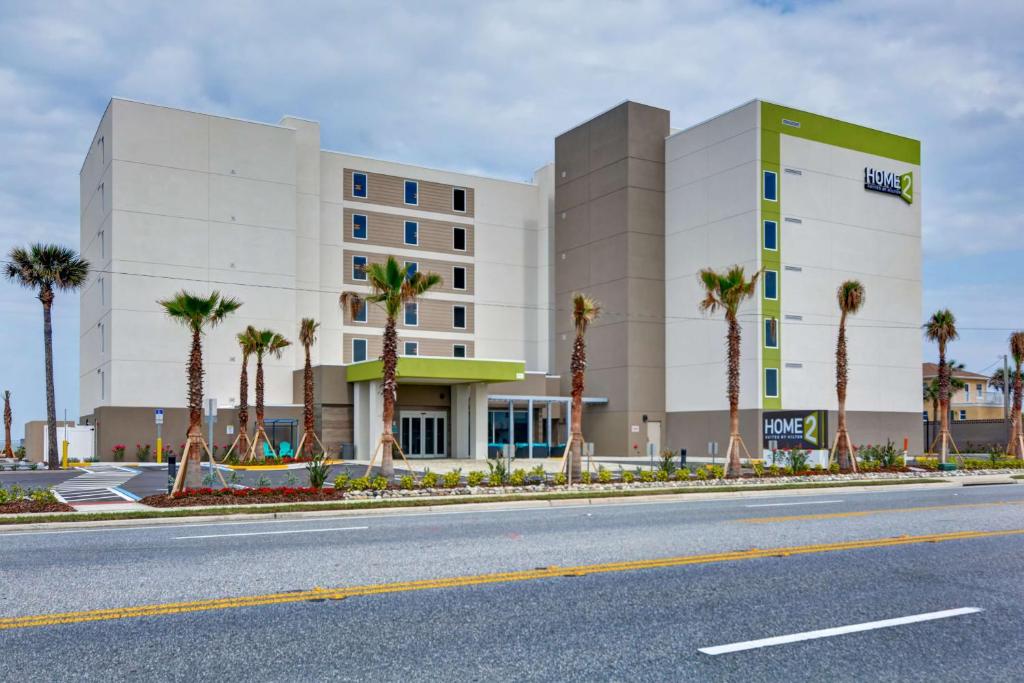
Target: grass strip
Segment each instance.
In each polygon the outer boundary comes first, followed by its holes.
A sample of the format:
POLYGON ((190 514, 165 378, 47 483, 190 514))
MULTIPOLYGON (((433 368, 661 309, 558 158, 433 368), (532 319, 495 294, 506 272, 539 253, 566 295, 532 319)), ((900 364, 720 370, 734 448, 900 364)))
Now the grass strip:
POLYGON ((474 496, 445 498, 399 498, 330 503, 293 503, 255 507, 240 505, 220 507, 158 509, 117 512, 105 512, 52 515, 38 513, 0 520, 0 526, 35 523, 103 521, 129 519, 180 518, 203 516, 223 516, 245 514, 267 514, 321 510, 355 510, 385 508, 412 508, 488 502, 512 502, 526 500, 554 500, 627 498, 641 496, 802 489, 822 489, 867 486, 944 483, 942 479, 827 481, 822 483, 674 488, 618 490, 610 491, 585 491, 474 496))

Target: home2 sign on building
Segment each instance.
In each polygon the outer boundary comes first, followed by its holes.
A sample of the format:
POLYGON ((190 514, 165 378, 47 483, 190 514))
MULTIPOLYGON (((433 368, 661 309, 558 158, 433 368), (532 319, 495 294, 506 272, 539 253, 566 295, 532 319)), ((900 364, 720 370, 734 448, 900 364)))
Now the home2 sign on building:
POLYGON ((864 185, 865 189, 899 196, 909 204, 913 202, 913 173, 909 172, 900 175, 889 171, 882 171, 865 166, 864 173, 864 185))

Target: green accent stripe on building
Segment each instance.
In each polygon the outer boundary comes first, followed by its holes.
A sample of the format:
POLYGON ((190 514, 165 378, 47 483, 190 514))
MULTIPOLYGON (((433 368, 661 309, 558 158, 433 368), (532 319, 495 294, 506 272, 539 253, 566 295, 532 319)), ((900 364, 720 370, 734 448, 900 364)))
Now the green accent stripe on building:
POLYGON ((758 293, 761 313, 758 335, 761 351, 761 404, 763 409, 776 410, 781 409, 782 400, 781 349, 783 338, 781 323, 777 322, 778 348, 767 348, 765 344, 765 320, 773 318, 778 322, 781 318, 782 275, 781 261, 782 231, 780 206, 782 198, 780 158, 780 133, 761 128, 761 157, 759 186, 760 196, 760 220, 758 226, 758 239, 760 243, 761 265, 764 270, 777 272, 777 284, 776 299, 771 300, 764 297, 764 273, 758 293), (776 368, 778 372, 778 397, 765 396, 764 368, 776 368), (776 173, 776 201, 765 200, 763 181, 765 170, 776 173), (769 250, 764 247, 764 221, 774 221, 776 225, 776 250, 769 250))
MULTIPOLYGON (((454 382, 508 382, 522 380, 525 374, 525 362, 461 358, 447 358, 420 356, 407 356, 398 358, 397 373, 400 380, 424 379, 435 380, 448 380, 454 382)), ((350 382, 355 382, 382 379, 382 360, 373 360, 349 365, 346 369, 346 379, 350 382)))
POLYGON ((779 163, 777 152, 773 157, 767 157, 764 132, 772 131, 904 162, 920 166, 920 141, 799 110, 761 101, 760 106, 760 115, 762 134, 762 157, 779 163), (784 124, 783 120, 800 124, 797 126, 784 124))

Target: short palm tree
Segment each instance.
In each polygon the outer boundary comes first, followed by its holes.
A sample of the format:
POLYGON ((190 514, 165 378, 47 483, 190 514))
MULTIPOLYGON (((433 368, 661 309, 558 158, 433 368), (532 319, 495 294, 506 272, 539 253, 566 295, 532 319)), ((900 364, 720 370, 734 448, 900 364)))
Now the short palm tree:
POLYGON ((8 279, 37 292, 37 297, 43 306, 44 338, 44 356, 47 409, 48 453, 48 468, 59 469, 57 441, 55 394, 53 373, 52 322, 51 312, 56 292, 70 292, 81 288, 86 282, 91 264, 72 249, 60 245, 35 243, 26 248, 16 247, 10 250, 4 273, 8 279))
POLYGON ((856 314, 862 307, 865 299, 864 286, 858 280, 849 280, 842 283, 837 290, 837 300, 840 311, 840 318, 836 352, 836 385, 838 405, 838 424, 836 444, 840 469, 847 469, 857 472, 856 458, 852 455, 854 450, 847 428, 846 405, 849 366, 848 361, 846 327, 847 316, 856 314))
POLYGON ((394 475, 392 448, 394 441, 393 430, 394 407, 397 396, 397 366, 398 352, 397 319, 404 306, 416 303, 419 298, 441 283, 441 277, 434 273, 425 273, 418 271, 411 273, 393 257, 389 256, 385 263, 372 263, 363 268, 371 293, 363 294, 352 291, 343 292, 340 297, 340 305, 348 308, 354 317, 368 302, 382 307, 386 315, 381 358, 382 368, 383 427, 380 446, 382 453, 380 472, 382 476, 390 478, 394 475))
POLYGON ((573 307, 572 318, 576 334, 571 359, 570 368, 572 376, 571 395, 571 424, 570 459, 567 465, 569 482, 579 481, 581 476, 583 439, 582 430, 582 405, 584 389, 584 378, 586 367, 586 358, 585 335, 588 328, 600 315, 601 305, 595 300, 582 293, 578 293, 573 295, 573 307))
POLYGON ((14 457, 12 446, 11 432, 12 420, 12 413, 10 401, 11 393, 9 390, 5 390, 2 395, 4 402, 4 410, 3 414, 5 439, 4 441, 3 456, 10 458, 14 457))
POLYGON ((256 331, 255 342, 256 340, 255 351, 257 361, 256 370, 255 408, 256 414, 257 433, 253 448, 258 448, 262 443, 261 439, 266 439, 265 426, 265 404, 264 400, 265 386, 263 364, 264 358, 268 356, 280 359, 282 357, 283 349, 291 345, 291 342, 275 331, 268 329, 256 331))
POLYGON ((303 318, 300 323, 299 340, 304 349, 305 359, 303 378, 304 417, 304 434, 302 438, 303 452, 307 455, 312 455, 314 450, 314 443, 317 439, 315 432, 314 403, 314 382, 311 361, 311 348, 316 341, 319 323, 311 318, 303 318))
POLYGON ((250 325, 242 332, 237 334, 236 338, 240 348, 242 356, 240 375, 238 416, 239 430, 235 452, 245 454, 249 451, 250 445, 248 434, 248 422, 249 418, 248 405, 249 388, 248 383, 248 360, 257 351, 259 331, 250 325))
POLYGON ((700 311, 711 314, 722 308, 728 325, 727 340, 727 390, 730 412, 730 435, 726 476, 737 477, 741 474, 740 448, 743 444, 739 429, 740 369, 741 331, 737 316, 741 303, 755 295, 757 281, 760 276, 760 270, 747 279, 743 266, 735 265, 722 273, 710 268, 701 269, 699 279, 705 293, 704 299, 699 303, 700 311))
POLYGON ((201 424, 203 411, 203 377, 202 336, 205 329, 216 327, 243 304, 233 298, 224 297, 216 290, 205 296, 182 290, 169 299, 158 301, 170 318, 182 325, 191 332, 191 346, 187 368, 188 380, 188 390, 187 403, 189 411, 189 424, 187 432, 188 456, 180 465, 185 470, 176 481, 172 493, 184 488, 197 488, 201 486, 202 480, 200 461, 204 449, 201 424))
POLYGON ((937 343, 939 354, 939 402, 941 410, 940 419, 940 433, 937 438, 940 442, 940 462, 945 463, 948 452, 948 447, 952 440, 949 431, 949 406, 951 383, 951 369, 946 360, 947 345, 958 338, 955 316, 949 309, 941 309, 932 314, 931 318, 924 324, 924 333, 926 338, 937 343))
POLYGON ((1021 428, 1022 390, 1022 380, 1021 373, 1024 362, 1024 331, 1015 331, 1009 338, 1010 354, 1014 362, 1014 366, 1012 390, 1013 403, 1011 417, 1011 433, 1007 449, 1007 453, 1019 459, 1024 459, 1024 435, 1021 428))

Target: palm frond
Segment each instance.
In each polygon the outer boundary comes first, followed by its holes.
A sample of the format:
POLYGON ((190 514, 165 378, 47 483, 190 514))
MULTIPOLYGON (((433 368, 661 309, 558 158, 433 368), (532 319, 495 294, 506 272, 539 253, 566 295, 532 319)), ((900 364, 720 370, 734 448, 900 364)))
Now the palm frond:
POLYGON ((312 318, 303 318, 300 323, 299 336, 300 343, 305 347, 310 347, 315 344, 317 336, 317 330, 320 324, 312 318))

